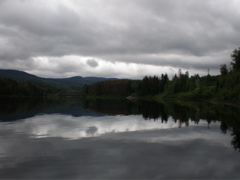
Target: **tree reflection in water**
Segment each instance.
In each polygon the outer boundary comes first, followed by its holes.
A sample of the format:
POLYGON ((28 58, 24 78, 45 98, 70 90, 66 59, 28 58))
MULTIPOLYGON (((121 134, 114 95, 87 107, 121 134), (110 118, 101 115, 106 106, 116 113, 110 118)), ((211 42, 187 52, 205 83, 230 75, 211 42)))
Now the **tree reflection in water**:
MULTIPOLYGON (((191 102, 165 102, 145 101, 141 100, 137 101, 131 101, 124 99, 106 99, 82 100, 74 98, 75 99, 44 98, 46 99, 38 98, 37 99, 31 98, 30 99, 24 98, 0 98, 0 111, 1 121, 13 121, 30 117, 32 117, 38 114, 50 114, 52 113, 69 114, 76 117, 83 116, 99 116, 96 112, 100 113, 118 115, 142 115, 145 120, 152 121, 150 120, 159 121, 159 120, 163 123, 167 123, 170 116, 176 123, 179 123, 179 127, 186 126, 192 121, 198 124, 200 120, 206 120, 209 125, 213 122, 217 121, 221 122, 220 129, 225 135, 228 131, 232 136, 232 145, 236 151, 240 151, 240 108, 237 106, 232 106, 221 104, 217 104, 197 102, 189 103, 191 102)), ((89 129, 90 132, 95 129, 89 129)))
POLYGON ((240 123, 239 119, 240 115, 240 111, 239 107, 226 105, 222 104, 202 103, 202 102, 197 103, 177 102, 166 102, 144 101, 143 100, 137 101, 127 101, 122 99, 112 100, 94 99, 96 100, 89 100, 84 102, 84 107, 100 113, 111 114, 120 114, 124 115, 137 114, 141 114, 145 120, 160 120, 164 123, 167 123, 170 116, 173 118, 176 123, 179 123, 179 129, 182 125, 189 126, 189 121, 194 121, 197 125, 200 120, 206 120, 209 126, 213 122, 220 121, 221 123, 220 128, 223 134, 230 132, 233 138, 231 143, 235 150, 240 152, 240 123))

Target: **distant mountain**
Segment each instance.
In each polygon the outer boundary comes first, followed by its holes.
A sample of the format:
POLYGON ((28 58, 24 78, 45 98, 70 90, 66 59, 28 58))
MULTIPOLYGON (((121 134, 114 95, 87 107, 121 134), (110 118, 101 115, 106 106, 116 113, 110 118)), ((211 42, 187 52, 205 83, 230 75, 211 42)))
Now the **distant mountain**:
POLYGON ((14 70, 6 70, 0 69, 0 78, 6 78, 15 80, 20 81, 28 82, 43 83, 51 83, 61 85, 77 86, 79 87, 97 82, 101 81, 110 80, 115 80, 115 78, 110 78, 92 77, 84 77, 78 76, 67 78, 44 78, 33 75, 22 71, 14 70))
POLYGON ((25 72, 16 70, 1 70, 0 68, 0 77, 3 78, 8 78, 16 80, 31 81, 39 82, 43 81, 41 79, 43 78, 40 78, 34 75, 29 74, 25 72))

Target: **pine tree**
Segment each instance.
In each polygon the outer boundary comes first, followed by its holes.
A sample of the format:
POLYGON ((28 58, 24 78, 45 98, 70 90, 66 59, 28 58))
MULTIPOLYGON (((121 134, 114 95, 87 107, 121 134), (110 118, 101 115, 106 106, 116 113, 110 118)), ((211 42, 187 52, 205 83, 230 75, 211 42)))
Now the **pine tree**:
POLYGON ((236 48, 231 55, 231 58, 233 62, 231 62, 232 68, 234 72, 239 71, 240 69, 240 46, 237 50, 236 48))

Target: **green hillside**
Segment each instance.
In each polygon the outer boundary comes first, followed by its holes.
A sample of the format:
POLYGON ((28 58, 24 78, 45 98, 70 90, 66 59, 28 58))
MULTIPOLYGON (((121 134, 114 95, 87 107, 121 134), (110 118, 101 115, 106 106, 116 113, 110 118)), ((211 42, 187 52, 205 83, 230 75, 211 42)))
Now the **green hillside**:
POLYGON ((19 81, 37 83, 35 82, 42 83, 48 83, 60 85, 64 85, 81 87, 92 83, 106 80, 110 80, 108 78, 92 77, 83 77, 79 76, 67 78, 42 78, 25 72, 16 70, 6 70, 0 69, 0 78, 5 78, 19 81))
POLYGON ((81 92, 82 86, 91 84, 92 83, 101 81, 108 80, 107 78, 89 77, 84 78, 84 77, 79 76, 67 78, 42 78, 25 72, 14 70, 0 70, 0 96, 80 96, 81 92))

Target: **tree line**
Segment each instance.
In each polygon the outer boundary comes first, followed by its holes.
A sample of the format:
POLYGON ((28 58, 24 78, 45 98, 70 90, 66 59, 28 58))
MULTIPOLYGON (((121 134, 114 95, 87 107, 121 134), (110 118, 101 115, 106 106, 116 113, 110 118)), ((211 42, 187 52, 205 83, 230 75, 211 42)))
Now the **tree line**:
POLYGON ((40 96, 59 95, 57 96, 66 95, 72 95, 86 97, 128 97, 126 96, 140 97, 175 98, 188 99, 208 99, 229 100, 240 101, 240 48, 234 50, 231 56, 232 61, 230 64, 230 68, 228 69, 226 64, 220 65, 220 75, 214 76, 209 75, 201 77, 197 74, 190 77, 188 72, 182 72, 180 68, 178 74, 175 74, 171 80, 169 79, 168 74, 162 74, 159 76, 146 76, 141 80, 131 80, 127 79, 103 81, 87 85, 80 89, 75 87, 55 85, 48 83, 38 83, 18 81, 12 79, 0 78, 0 96, 40 96))
POLYGON ((230 65, 230 69, 228 69, 226 64, 220 65, 220 75, 212 76, 210 74, 201 77, 197 74, 190 77, 188 71, 183 73, 180 68, 178 74, 175 74, 171 80, 169 79, 168 74, 163 74, 159 77, 160 76, 146 76, 141 80, 116 80, 99 82, 89 85, 85 86, 82 90, 82 96, 116 96, 120 97, 135 96, 139 97, 156 96, 160 98, 172 98, 195 99, 208 99, 231 100, 240 100, 240 94, 239 96, 240 88, 240 48, 234 50, 231 56, 232 61, 230 65))
POLYGON ((55 95, 53 96, 70 95, 75 94, 79 95, 80 88, 76 87, 64 86, 47 83, 39 83, 27 82, 19 81, 7 78, 0 78, 0 96, 50 96, 55 95))

